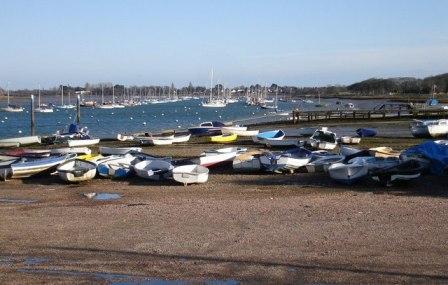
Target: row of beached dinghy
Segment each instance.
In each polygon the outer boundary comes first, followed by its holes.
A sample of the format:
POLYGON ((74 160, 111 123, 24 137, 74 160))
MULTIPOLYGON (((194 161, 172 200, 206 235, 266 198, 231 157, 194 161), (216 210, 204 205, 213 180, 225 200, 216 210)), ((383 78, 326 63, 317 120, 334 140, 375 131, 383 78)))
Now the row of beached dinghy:
POLYGON ((0 176, 3 180, 14 178, 24 178, 40 174, 56 172, 62 180, 72 183, 91 180, 97 177, 120 179, 125 179, 133 175, 150 180, 173 180, 183 184, 204 183, 208 180, 209 168, 218 166, 231 165, 235 172, 256 172, 279 173, 305 172, 312 173, 327 173, 333 180, 346 184, 352 184, 369 177, 383 185, 389 186, 396 182, 413 180, 427 173, 438 175, 448 174, 448 141, 429 141, 422 144, 409 148, 402 152, 398 152, 386 147, 380 147, 363 150, 347 146, 341 146, 338 153, 309 147, 296 147, 281 151, 259 150, 249 150, 245 148, 235 147, 216 149, 206 151, 196 158, 175 160, 168 157, 157 157, 141 152, 141 148, 119 148, 101 147, 99 155, 92 155, 88 149, 84 151, 80 148, 60 150, 56 152, 41 150, 17 150, 4 153, 0 158, 0 176))

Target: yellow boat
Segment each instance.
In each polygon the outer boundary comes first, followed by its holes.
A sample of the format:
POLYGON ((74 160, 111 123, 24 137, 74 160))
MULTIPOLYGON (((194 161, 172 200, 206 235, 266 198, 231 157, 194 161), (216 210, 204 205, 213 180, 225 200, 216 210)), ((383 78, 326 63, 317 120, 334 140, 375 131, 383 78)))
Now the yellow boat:
POLYGON ((210 137, 210 141, 212 142, 219 143, 228 143, 233 142, 237 140, 237 135, 235 134, 224 134, 226 135, 222 135, 214 136, 210 137))
POLYGON ((85 154, 87 155, 81 155, 76 157, 77 159, 89 161, 94 162, 102 158, 103 158, 103 156, 99 154, 100 155, 85 154))

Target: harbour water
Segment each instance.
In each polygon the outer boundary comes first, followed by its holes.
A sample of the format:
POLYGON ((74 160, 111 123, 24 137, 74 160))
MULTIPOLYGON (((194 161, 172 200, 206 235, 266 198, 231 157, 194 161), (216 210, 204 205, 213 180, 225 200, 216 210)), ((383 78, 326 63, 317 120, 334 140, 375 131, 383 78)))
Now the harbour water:
MULTIPOLYGON (((224 108, 202 108, 200 99, 190 100, 159 104, 149 104, 118 109, 101 109, 85 107, 81 109, 81 123, 89 128, 91 135, 103 138, 115 137, 117 133, 154 132, 167 129, 186 129, 202 122, 214 120, 226 122, 254 118, 273 117, 279 113, 290 112, 293 108, 297 107, 303 110, 313 110, 318 109, 315 103, 306 103, 300 100, 292 102, 279 102, 277 114, 270 109, 263 109, 257 106, 248 106, 241 99, 238 103, 229 104, 224 108)), ((30 134, 30 101, 22 98, 19 102, 26 110, 20 113, 12 113, 0 111, 0 138, 23 136, 30 134)), ((36 135, 49 135, 60 129, 64 129, 68 125, 76 120, 76 109, 59 109, 55 108, 54 113, 35 113, 36 121, 36 135)), ((384 100, 344 100, 341 105, 336 105, 337 99, 322 99, 321 104, 327 104, 327 109, 343 108, 344 103, 351 102, 359 109, 370 109, 379 104, 384 103, 384 100)), ((58 102, 58 98, 47 98, 47 102, 58 102)), ((3 101, 0 107, 6 106, 3 101)))

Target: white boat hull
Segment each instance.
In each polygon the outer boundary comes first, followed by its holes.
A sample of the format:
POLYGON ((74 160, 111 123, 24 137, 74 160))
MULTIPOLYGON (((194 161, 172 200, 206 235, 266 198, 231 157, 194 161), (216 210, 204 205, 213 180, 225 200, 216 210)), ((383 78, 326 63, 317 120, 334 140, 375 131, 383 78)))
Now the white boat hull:
POLYGON ((146 160, 135 164, 133 168, 137 176, 145 179, 156 180, 166 179, 170 177, 174 168, 170 162, 162 160, 154 160, 150 161, 146 160))
POLYGON ((193 184, 204 183, 208 181, 209 172, 208 168, 204 167, 200 165, 185 165, 183 166, 175 167, 172 172, 173 172, 173 179, 178 182, 185 184, 183 185, 193 184))
POLYGON ((191 134, 186 135, 174 136, 173 140, 172 138, 172 143, 184 143, 189 141, 191 137, 191 134))
POLYGON ((5 145, 9 145, 11 146, 15 144, 19 144, 19 146, 32 144, 36 144, 41 143, 41 138, 38 136, 28 136, 26 137, 21 137, 13 138, 1 139, 0 142, 0 146, 5 145))
POLYGON ((244 130, 230 129, 222 128, 221 130, 223 134, 234 134, 238 136, 245 137, 252 137, 258 135, 259 131, 260 130, 244 130))
POLYGON ((90 139, 72 140, 68 140, 67 142, 69 147, 70 147, 89 146, 98 144, 100 141, 100 139, 98 138, 96 139, 90 139))
POLYGON ((59 176, 62 180, 67 182, 74 183, 86 181, 91 180, 95 177, 97 172, 96 165, 90 162, 79 160, 74 159, 66 162, 58 166, 57 170, 59 176))
POLYGON ((91 154, 91 149, 90 149, 86 147, 74 147, 72 148, 62 148, 52 149, 50 150, 50 154, 55 155, 69 154, 71 153, 87 155, 91 154))

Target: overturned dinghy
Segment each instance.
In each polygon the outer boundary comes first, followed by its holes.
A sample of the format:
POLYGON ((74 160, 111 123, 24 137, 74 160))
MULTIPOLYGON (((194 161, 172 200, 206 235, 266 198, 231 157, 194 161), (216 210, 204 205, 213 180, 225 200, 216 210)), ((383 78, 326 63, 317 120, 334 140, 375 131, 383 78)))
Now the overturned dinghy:
POLYGON ((96 169, 97 167, 95 163, 89 161, 77 159, 73 159, 63 163, 58 166, 57 170, 59 177, 63 180, 67 182, 73 183, 91 180, 95 177, 96 173, 96 169))
POLYGON ((147 179, 153 180, 157 180, 166 179, 170 177, 174 168, 170 162, 163 160, 146 160, 138 163, 133 166, 134 170, 137 176, 147 179))
POLYGON ((409 181, 420 177, 421 173, 427 169, 429 165, 429 161, 424 161, 420 159, 410 159, 399 163, 398 165, 394 165, 390 167, 376 169, 371 171, 371 175, 372 179, 380 183, 385 186, 390 186, 394 183, 400 181, 409 181))
POLYGON ((183 183, 185 186, 189 184, 193 184, 204 183, 208 181, 209 171, 209 169, 200 165, 194 164, 190 165, 186 165, 175 167, 172 171, 173 175, 173 179, 178 182, 183 183))

